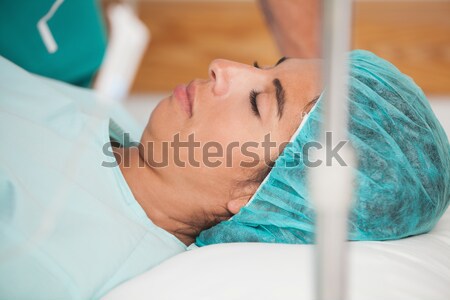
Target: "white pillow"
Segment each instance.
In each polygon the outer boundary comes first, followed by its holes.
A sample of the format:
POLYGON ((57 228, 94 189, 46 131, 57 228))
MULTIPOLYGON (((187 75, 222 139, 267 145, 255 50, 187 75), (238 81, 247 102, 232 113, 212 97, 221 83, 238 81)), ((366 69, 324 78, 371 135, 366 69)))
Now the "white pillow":
MULTIPOLYGON (((142 299, 208 299, 243 299, 309 300, 314 299, 313 271, 314 251, 313 245, 295 245, 241 243, 215 245, 189 251, 172 258, 153 269, 121 285, 109 293, 103 300, 142 299)), ((435 228, 430 233, 400 240, 385 242, 348 242, 350 254, 349 299, 400 300, 450 300, 450 208, 445 214, 435 228)))

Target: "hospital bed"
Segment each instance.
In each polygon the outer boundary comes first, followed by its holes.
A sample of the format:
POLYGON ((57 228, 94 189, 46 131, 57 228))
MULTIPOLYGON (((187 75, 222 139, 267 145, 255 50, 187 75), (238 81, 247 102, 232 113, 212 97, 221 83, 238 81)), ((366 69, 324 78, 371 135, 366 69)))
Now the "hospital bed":
MULTIPOLYGON (((315 250, 314 245, 250 244, 224 244, 193 249, 170 259, 140 275, 118 286, 103 298, 107 300, 124 299, 313 299, 315 250)), ((446 300, 450 299, 450 208, 447 211, 433 230, 429 233, 400 240, 385 242, 347 242, 349 253, 349 280, 348 299, 415 299, 446 300)), ((147 95, 124 103, 129 111, 142 121, 141 126, 146 122, 152 108, 160 98, 147 95)), ((431 102, 448 135, 450 135, 449 117, 450 113, 450 100, 431 102)), ((54 82, 54 86, 60 95, 71 96, 72 87, 54 82)), ((17 85, 22 87, 26 84, 18 80, 17 85)), ((39 90, 33 90, 38 94, 43 95, 39 90)), ((84 94, 92 94, 86 90, 84 94)))
MULTIPOLYGON (((315 299, 317 295, 314 289, 318 275, 316 264, 315 245, 294 245, 247 243, 214 245, 201 248, 192 247, 189 251, 169 259, 158 266, 120 285, 108 293, 103 300, 125 299, 315 299)), ((348 255, 348 287, 346 299, 423 299, 438 300, 450 299, 450 210, 448 209, 436 227, 429 233, 400 240, 384 242, 345 242, 348 255)), ((149 105, 148 101, 130 101, 126 103, 131 112, 136 111, 142 113, 136 118, 146 120, 150 112, 142 108, 155 106, 156 100, 149 105)), ((450 129, 447 118, 450 114, 450 102, 436 102, 437 113, 449 135, 450 129)), ((101 87, 101 80, 97 87, 101 99, 120 97, 128 86, 121 86, 111 94, 100 92, 109 90, 101 87)), ((112 77, 111 82, 115 82, 118 77, 112 77)))
MULTIPOLYGON (((135 300, 146 299, 286 299, 314 299, 314 245, 284 245, 244 243, 246 244, 223 244, 194 249, 168 260, 157 267, 119 286, 102 299, 106 300, 131 299, 135 300)), ((400 300, 404 299, 413 300, 450 300, 450 209, 448 209, 437 225, 430 233, 395 241, 377 242, 349 242, 349 282, 348 299, 400 300)), ((127 109, 142 124, 147 121, 148 116, 162 95, 136 95, 124 103, 127 109)), ((447 133, 450 137, 450 99, 442 98, 431 98, 431 105, 447 133)))
MULTIPOLYGON (((133 299, 351 299, 450 299, 450 210, 447 210, 437 226, 429 233, 396 241, 376 242, 345 242, 345 215, 336 216, 336 223, 330 223, 323 218, 317 218, 316 245, 285 245, 241 243, 216 245, 188 251, 129 281, 116 288, 102 299, 106 300, 133 299)), ((325 80, 328 91, 324 131, 330 131, 344 139, 347 119, 345 108, 346 82, 346 53, 349 49, 350 39, 351 1, 325 1, 324 14, 324 42, 326 67, 325 80)), ((350 207, 349 197, 352 179, 350 174, 344 174, 345 170, 337 170, 345 178, 339 185, 333 184, 330 170, 314 171, 330 189, 338 207, 350 207)), ((450 111, 450 102, 436 102, 438 116, 449 135, 450 127, 447 121, 450 111)), ((326 193, 312 187, 313 195, 319 215, 329 208, 319 206, 321 201, 329 199, 326 193)), ((134 111, 143 111, 130 107, 134 111)))
MULTIPOLYGON (((314 247, 311 245, 245 244, 221 244, 192 250, 176 256, 153 269, 125 283, 111 291, 103 300, 186 299, 233 299, 237 300, 258 299, 309 300, 314 299, 314 271, 314 247)), ((430 233, 395 241, 383 242, 349 242, 349 282, 348 299, 379 300, 443 300, 450 299, 450 210, 447 211, 438 224, 430 233)), ((450 104, 447 111, 450 116, 450 104)))

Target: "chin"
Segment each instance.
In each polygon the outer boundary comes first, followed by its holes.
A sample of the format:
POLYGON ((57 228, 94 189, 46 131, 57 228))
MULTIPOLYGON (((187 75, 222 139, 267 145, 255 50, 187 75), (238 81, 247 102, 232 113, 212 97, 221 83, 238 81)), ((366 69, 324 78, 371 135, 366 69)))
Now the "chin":
POLYGON ((170 97, 167 97, 159 102, 158 104, 152 112, 150 116, 144 132, 143 137, 154 137, 154 139, 162 141, 165 140, 171 141, 176 133, 181 131, 183 127, 182 119, 180 115, 180 111, 177 111, 173 104, 174 104, 170 97))

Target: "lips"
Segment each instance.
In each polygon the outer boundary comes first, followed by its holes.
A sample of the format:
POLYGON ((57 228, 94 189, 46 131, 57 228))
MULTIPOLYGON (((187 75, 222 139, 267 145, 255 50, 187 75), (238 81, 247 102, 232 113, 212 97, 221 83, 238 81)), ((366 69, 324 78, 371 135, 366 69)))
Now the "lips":
POLYGON ((181 106, 182 109, 187 113, 189 117, 192 117, 192 114, 193 102, 195 94, 195 88, 191 81, 190 85, 181 84, 176 87, 173 92, 173 94, 176 99, 181 106))

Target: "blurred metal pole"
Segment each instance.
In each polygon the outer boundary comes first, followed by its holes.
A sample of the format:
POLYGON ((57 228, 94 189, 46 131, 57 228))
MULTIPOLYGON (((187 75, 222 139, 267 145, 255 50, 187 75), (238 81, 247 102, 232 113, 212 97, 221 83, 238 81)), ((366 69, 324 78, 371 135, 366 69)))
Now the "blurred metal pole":
POLYGON ((316 300, 342 300, 347 298, 347 254, 346 243, 348 236, 347 222, 352 200, 354 175, 352 166, 356 166, 354 151, 349 141, 338 153, 346 164, 341 164, 329 157, 330 153, 327 149, 333 149, 342 141, 348 141, 347 129, 348 119, 348 75, 349 67, 348 54, 350 47, 352 11, 352 0, 323 0, 323 34, 324 76, 325 91, 323 96, 324 114, 324 120, 322 132, 328 133, 321 138, 323 148, 316 151, 315 158, 322 161, 320 166, 310 169, 309 178, 311 193, 316 213, 316 300))

